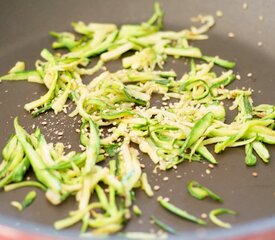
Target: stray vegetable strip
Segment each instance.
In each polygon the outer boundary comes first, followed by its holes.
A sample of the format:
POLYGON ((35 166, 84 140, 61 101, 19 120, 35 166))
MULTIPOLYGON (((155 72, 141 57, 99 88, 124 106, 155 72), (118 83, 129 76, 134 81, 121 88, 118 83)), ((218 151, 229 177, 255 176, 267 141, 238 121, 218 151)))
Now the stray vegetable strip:
POLYGON ((209 189, 203 186, 197 182, 196 181, 192 181, 188 183, 187 188, 189 193, 194 197, 200 200, 205 199, 203 198, 209 197, 219 202, 223 202, 223 199, 214 193, 209 189))
POLYGON ((182 218, 201 225, 206 225, 207 223, 203 220, 194 216, 183 210, 175 206, 164 199, 165 198, 159 197, 158 200, 161 205, 162 206, 169 211, 182 218))
POLYGON ((215 224, 220 227, 227 228, 231 228, 231 224, 230 223, 226 223, 217 218, 217 215, 224 214, 229 214, 234 215, 238 214, 234 211, 226 208, 218 208, 220 209, 215 209, 210 212, 209 215, 209 219, 215 224))
POLYGON ((163 230, 168 233, 172 234, 176 234, 177 232, 171 227, 158 219, 156 217, 152 215, 150 218, 153 220, 154 224, 158 226, 163 230))
POLYGON ((30 191, 25 197, 23 201, 21 202, 23 203, 20 203, 16 201, 12 201, 11 204, 11 205, 15 207, 20 211, 22 211, 30 205, 35 200, 36 196, 36 192, 34 191, 30 191))

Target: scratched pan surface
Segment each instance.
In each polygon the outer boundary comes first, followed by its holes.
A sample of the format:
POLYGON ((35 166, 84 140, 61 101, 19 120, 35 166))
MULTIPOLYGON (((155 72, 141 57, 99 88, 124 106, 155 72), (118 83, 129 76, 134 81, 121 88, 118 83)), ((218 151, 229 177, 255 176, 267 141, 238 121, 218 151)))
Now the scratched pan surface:
MULTIPOLYGON (((153 166, 147 157, 143 156, 142 161, 146 166, 152 186, 159 184, 160 188, 153 199, 148 199, 143 192, 137 191, 136 195, 138 204, 143 212, 142 217, 138 218, 134 216, 125 228, 125 231, 152 231, 153 227, 148 220, 151 214, 155 215, 171 225, 185 236, 197 237, 202 236, 214 237, 229 236, 236 236, 275 229, 275 147, 269 146, 271 155, 270 164, 266 165, 259 161, 256 167, 249 168, 244 165, 244 148, 229 149, 217 157, 221 163, 209 174, 205 174, 209 164, 199 163, 183 163, 177 169, 157 174, 152 173, 153 166), (179 219, 158 206, 156 198, 161 195, 170 198, 172 202, 197 216, 219 207, 227 207, 236 210, 239 216, 227 216, 223 219, 229 221, 234 225, 233 230, 219 231, 210 223, 207 228, 201 228, 194 224, 179 219), (186 185, 189 180, 196 180, 212 189, 223 197, 226 201, 221 205, 208 200, 198 201, 187 195, 186 185), (253 177, 251 172, 257 172, 259 177, 253 177), (163 181, 163 176, 168 176, 169 181, 163 181)), ((275 20, 273 13, 275 6, 275 1, 268 0, 248 1, 248 9, 243 9, 243 1, 219 0, 194 0, 190 1, 174 0, 160 1, 165 13, 164 28, 177 30, 190 26, 190 17, 201 13, 214 14, 219 10, 223 11, 223 16, 217 19, 216 25, 209 33, 209 40, 194 44, 200 47, 204 53, 211 55, 217 55, 237 62, 236 72, 242 76, 241 81, 236 81, 231 87, 250 87, 254 89, 254 104, 265 103, 274 104, 275 64, 275 20), (228 38, 228 32, 234 32, 235 38, 228 38), (253 74, 250 78, 246 77, 249 72, 253 74), (262 42, 262 47, 257 46, 258 42, 262 42), (263 21, 259 20, 259 16, 263 16, 263 21)), ((24 60, 31 69, 42 48, 49 48, 53 39, 47 33, 52 30, 59 31, 71 31, 70 22, 80 20, 87 22, 111 22, 119 25, 127 23, 139 23, 147 19, 153 12, 153 1, 144 0, 140 1, 114 0, 103 1, 97 0, 84 0, 80 1, 66 0, 54 1, 30 0, 20 1, 12 0, 6 1, 0 0, 0 75, 4 74, 17 60, 24 60)), ((79 142, 78 135, 74 129, 80 124, 62 114, 53 118, 51 112, 35 119, 23 110, 23 105, 31 100, 36 98, 45 92, 45 86, 23 82, 12 83, 2 82, 0 86, 0 149, 13 131, 13 117, 18 116, 22 124, 30 131, 33 124, 41 127, 48 140, 58 141, 54 132, 58 129, 64 131, 63 142, 67 144, 71 144, 77 151, 79 142), (47 121, 48 125, 42 126, 41 121, 47 121)), ((73 198, 56 207, 50 205, 45 199, 43 193, 38 191, 38 197, 34 203, 21 214, 9 204, 11 200, 21 200, 29 189, 24 189, 6 193, 0 190, 0 223, 26 231, 58 235, 77 234, 79 226, 74 227, 70 232, 64 231, 57 233, 52 229, 52 224, 55 220, 65 217, 69 210, 77 208, 73 198)), ((183 60, 178 60, 176 64, 168 65, 167 69, 172 67, 179 73, 183 73, 186 68, 183 60)), ((119 68, 120 63, 113 63, 108 65, 110 71, 119 68)))

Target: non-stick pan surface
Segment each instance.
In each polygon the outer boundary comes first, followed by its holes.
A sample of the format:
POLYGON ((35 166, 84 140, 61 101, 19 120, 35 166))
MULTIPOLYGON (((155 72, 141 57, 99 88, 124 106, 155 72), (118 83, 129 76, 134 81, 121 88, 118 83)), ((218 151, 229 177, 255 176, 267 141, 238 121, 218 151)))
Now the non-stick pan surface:
MULTIPOLYGON (((266 165, 259 161, 256 167, 247 167, 244 163, 244 148, 229 149, 217 156, 219 164, 207 175, 208 163, 191 163, 185 162, 179 165, 178 169, 156 174, 152 173, 153 165, 147 157, 143 156, 142 161, 146 166, 146 170, 149 174, 149 180, 152 186, 159 184, 160 188, 153 199, 149 199, 143 192, 137 191, 136 196, 138 204, 143 212, 142 216, 138 218, 134 216, 125 227, 124 231, 140 231, 149 232, 156 228, 149 223, 149 218, 152 214, 164 220, 180 232, 186 237, 202 236, 217 237, 249 235, 259 231, 265 231, 275 228, 275 146, 268 146, 271 154, 270 164, 266 165), (225 216, 224 220, 230 221, 233 225, 232 230, 216 230, 214 225, 209 224, 207 228, 201 228, 194 224, 181 220, 164 210, 157 204, 156 199, 160 195, 168 197, 177 205, 198 216, 218 207, 228 207, 238 212, 238 216, 225 216), (189 180, 196 180, 218 193, 224 198, 225 202, 220 205, 209 200, 199 201, 192 198, 187 194, 186 185, 189 180), (252 176, 252 172, 258 172, 257 178, 252 176), (168 176, 169 181, 163 181, 163 176, 168 176)), ((179 30, 190 26, 190 17, 200 14, 215 14, 217 10, 223 11, 223 16, 217 18, 216 26, 209 32, 209 40, 194 43, 207 54, 220 56, 237 62, 235 72, 241 75, 241 80, 233 82, 232 87, 251 87, 254 91, 254 103, 275 103, 274 85, 275 81, 275 19, 274 15, 275 1, 267 0, 247 1, 246 7, 244 1, 218 0, 164 0, 160 2, 165 12, 164 29, 179 30), (227 33, 234 33, 235 38, 229 38, 227 33), (247 73, 252 73, 252 77, 247 77, 247 73)), ((136 1, 118 0, 83 0, 79 1, 69 0, 30 0, 20 1, 12 0, 6 1, 0 0, 0 75, 4 74, 19 60, 25 61, 29 69, 33 69, 35 60, 39 58, 39 54, 42 48, 51 48, 52 38, 48 35, 48 31, 71 31, 70 22, 80 20, 86 22, 106 22, 115 23, 119 25, 127 23, 139 23, 147 19, 153 12, 153 1, 143 0, 136 1)), ((50 112, 34 119, 23 108, 24 104, 38 97, 46 91, 45 86, 23 82, 1 82, 0 87, 0 148, 2 148, 13 130, 13 117, 18 116, 22 124, 30 131, 33 125, 40 126, 49 141, 58 141, 54 132, 58 129, 64 131, 63 142, 70 143, 77 151, 79 143, 78 133, 72 125, 79 126, 75 120, 62 114, 55 116, 50 112), (41 125, 42 121, 48 122, 47 126, 41 125)), ((38 197, 34 203, 23 212, 19 212, 9 204, 13 200, 21 200, 29 189, 21 189, 12 192, 4 193, 1 189, 0 196, 0 223, 6 225, 32 232, 51 234, 58 236, 67 235, 68 231, 55 232, 52 227, 53 222, 66 216, 69 210, 75 209, 77 205, 72 198, 59 206, 55 207, 46 202, 43 192, 39 192, 38 197)), ((179 73, 183 73, 186 68, 183 60, 178 60, 176 64, 168 65, 167 69, 172 67, 179 73)), ((120 62, 107 65, 110 70, 115 70, 120 66, 120 62)), ((80 226, 76 226, 69 233, 77 235, 80 226)), ((233 112, 228 119, 233 117, 233 112)))

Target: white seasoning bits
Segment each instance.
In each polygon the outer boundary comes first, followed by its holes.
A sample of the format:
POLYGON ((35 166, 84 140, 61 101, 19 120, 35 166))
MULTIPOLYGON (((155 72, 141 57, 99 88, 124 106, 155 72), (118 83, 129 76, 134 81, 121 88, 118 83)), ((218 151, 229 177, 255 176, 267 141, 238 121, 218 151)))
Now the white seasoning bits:
POLYGON ((206 169, 206 174, 208 174, 208 175, 212 172, 208 169, 206 169))
POLYGON ((248 73, 247 76, 248 77, 252 77, 253 74, 252 73, 248 73))
POLYGON ((41 122, 41 124, 45 126, 46 124, 47 126, 47 122, 45 121, 41 122))
POLYGON ((234 38, 235 36, 236 35, 232 32, 229 32, 228 35, 229 38, 234 38))
POLYGON ((82 151, 86 150, 85 146, 84 146, 80 144, 79 147, 81 151, 82 151))
POLYGON ((177 175, 176 178, 180 179, 182 176, 181 175, 177 175))
POLYGON ((223 12, 221 10, 217 10, 216 13, 217 18, 218 17, 222 17, 223 16, 223 12))
POLYGON ((257 177, 258 175, 258 173, 256 172, 252 172, 252 176, 257 177))
POLYGON ((158 191, 160 188, 160 186, 158 185, 156 185, 152 188, 156 191, 158 191))
POLYGON ((144 169, 145 168, 145 164, 142 164, 141 162, 140 167, 144 169))
POLYGON ((169 179, 167 176, 163 178, 163 181, 168 181, 169 179))
POLYGON ((75 132, 80 133, 80 129, 75 129, 75 132))
POLYGON ((264 44, 262 42, 258 42, 257 45, 259 47, 260 47, 264 44))
POLYGON ((247 3, 243 3, 243 8, 244 10, 248 9, 248 4, 247 3))
POLYGON ((259 21, 263 21, 264 19, 265 18, 261 15, 258 17, 259 21))
POLYGON ((206 213, 202 213, 201 216, 201 218, 206 219, 208 217, 206 213))
POLYGON ((237 80, 241 80, 241 76, 238 74, 237 73, 236 78, 237 80))
POLYGON ((60 131, 62 132, 58 132, 58 136, 63 136, 64 132, 60 131))
POLYGON ((208 164, 208 167, 212 169, 214 168, 214 165, 212 164, 208 164))

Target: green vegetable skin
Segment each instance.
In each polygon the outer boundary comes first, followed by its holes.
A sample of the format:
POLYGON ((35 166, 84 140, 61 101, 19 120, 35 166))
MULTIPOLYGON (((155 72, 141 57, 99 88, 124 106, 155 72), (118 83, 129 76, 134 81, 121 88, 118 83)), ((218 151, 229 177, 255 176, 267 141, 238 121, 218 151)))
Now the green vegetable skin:
POLYGON ((203 186, 197 182, 195 181, 191 181, 187 186, 188 192, 194 197, 200 200, 205 199, 203 198, 209 197, 216 201, 221 202, 223 202, 223 199, 209 189, 203 186))
MULTIPOLYGON (((156 2, 154 14, 147 21, 140 24, 127 24, 119 27, 113 24, 76 22, 71 24, 77 34, 66 32, 61 33, 51 32, 51 36, 56 38, 52 46, 55 49, 64 48, 68 52, 56 54, 44 49, 40 52, 43 60, 36 61, 34 70, 25 70, 25 62, 19 62, 5 75, 0 77, 0 81, 25 80, 42 84, 48 89, 47 93, 24 107, 35 117, 51 109, 57 114, 66 108, 67 101, 71 100, 77 107, 68 116, 82 116, 82 125, 80 131, 80 141, 85 150, 81 152, 64 152, 64 144, 49 144, 38 128, 32 135, 26 132, 16 118, 14 122, 15 134, 11 136, 2 152, 3 160, 0 166, 0 187, 7 191, 22 187, 37 187, 46 192, 47 199, 53 204, 59 204, 70 196, 76 196, 77 207, 68 217, 54 223, 55 229, 61 229, 82 222, 81 233, 91 228, 94 234, 111 234, 121 230, 130 215, 130 208, 136 205, 133 195, 136 188, 140 188, 151 198, 154 194, 146 174, 141 167, 138 151, 132 147, 133 143, 157 165, 160 170, 167 170, 184 161, 199 161, 203 159, 218 165, 216 158, 208 149, 207 145, 215 143, 215 153, 219 153, 229 147, 245 146, 245 162, 249 167, 257 164, 255 152, 267 165, 271 157, 265 144, 275 144, 274 120, 275 116, 275 106, 266 104, 252 106, 252 90, 224 89, 236 78, 233 70, 235 63, 218 57, 208 56, 195 46, 195 41, 207 39, 205 33, 215 24, 212 16, 201 16, 193 20, 200 22, 203 26, 177 31, 166 31, 162 29, 164 13, 156 2), (170 56, 175 59, 184 58, 190 59, 190 70, 180 78, 175 71, 160 71, 155 69, 163 69, 170 56), (229 109, 235 109, 239 112, 233 122, 225 123, 226 113, 223 103, 224 99, 232 100, 233 104, 229 109), (109 72, 102 68, 107 61, 122 59, 123 70, 109 72), (26 172, 30 167, 34 171, 37 181, 24 181, 26 172), (155 95, 163 96, 162 107, 155 107, 152 100, 155 95), (214 72, 214 65, 225 68, 220 75, 214 72), (96 56, 99 60, 93 67, 87 68, 96 56), (84 75, 89 75, 90 83, 86 84, 82 81, 84 75), (107 135, 100 131, 109 127, 113 127, 107 135), (96 77, 92 76, 100 70, 104 71, 96 77), (98 163, 105 159, 104 168, 98 163), (116 159, 108 161, 107 155, 116 159), (189 40, 193 41, 191 47, 189 40), (171 103, 166 103, 171 98, 171 103)), ((217 201, 222 202, 221 198, 208 189, 196 182, 191 182, 188 186, 189 193, 199 199, 210 197, 217 201)), ((202 225, 207 223, 160 198, 159 202, 164 208, 180 217, 202 225)), ((224 228, 229 226, 217 220, 216 215, 224 212, 233 213, 227 210, 217 210, 210 213, 210 219, 224 228)), ((152 217, 155 223, 164 230, 173 234, 174 230, 156 218, 152 217)), ((156 235, 129 233, 129 237, 154 237, 156 235)), ((134 213, 141 214, 138 208, 134 207, 134 213)))
POLYGON ((217 215, 222 214, 229 214, 234 215, 238 214, 234 211, 230 209, 224 208, 217 208, 219 209, 215 209, 211 211, 210 211, 209 215, 209 219, 215 224, 220 227, 227 228, 231 228, 231 224, 229 223, 224 222, 217 218, 217 215))
POLYGON ((161 197, 159 197, 158 200, 161 205, 162 206, 169 211, 182 218, 201 225, 206 225, 207 223, 203 220, 194 216, 183 210, 170 203, 161 197))

